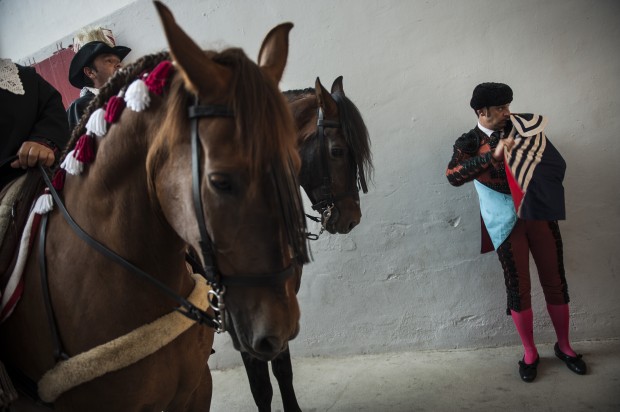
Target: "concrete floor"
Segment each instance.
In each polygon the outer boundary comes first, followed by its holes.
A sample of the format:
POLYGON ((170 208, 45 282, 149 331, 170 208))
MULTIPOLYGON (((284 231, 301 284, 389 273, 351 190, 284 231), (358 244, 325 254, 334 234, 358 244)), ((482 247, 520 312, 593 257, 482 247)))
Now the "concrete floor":
MULTIPOLYGON (((293 358, 294 380, 299 404, 305 412, 334 411, 494 411, 518 412, 559 411, 565 412, 580 411, 620 411, 620 340, 574 342, 573 349, 583 354, 589 370, 586 376, 576 375, 554 356, 552 344, 538 344, 541 361, 536 382, 524 383, 519 379, 517 362, 521 354, 521 347, 509 347, 471 350, 427 351, 333 358, 293 358)), ((215 412, 233 412, 256 411, 244 369, 240 367, 213 372, 214 395, 211 410, 215 412)), ((283 411, 276 380, 272 377, 274 389, 273 412, 283 411)))

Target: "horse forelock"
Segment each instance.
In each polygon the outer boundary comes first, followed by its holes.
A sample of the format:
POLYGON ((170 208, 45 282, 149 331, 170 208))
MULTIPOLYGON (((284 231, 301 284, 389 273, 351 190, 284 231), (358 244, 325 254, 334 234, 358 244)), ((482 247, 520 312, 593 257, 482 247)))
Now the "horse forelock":
POLYGON ((295 127, 287 105, 275 83, 263 73, 257 65, 249 59, 241 49, 230 48, 212 57, 214 61, 229 68, 233 74, 230 85, 231 95, 231 108, 235 113, 237 136, 239 146, 249 160, 250 177, 263 172, 265 164, 275 161, 286 162, 289 157, 295 158, 295 142, 291 138, 295 133, 295 127))
POLYGON ((231 85, 232 93, 232 107, 236 115, 238 137, 249 156, 251 181, 255 181, 254 177, 270 169, 289 241, 299 262, 303 264, 309 260, 305 237, 306 227, 297 176, 301 163, 296 147, 295 137, 296 133, 294 122, 288 106, 282 94, 273 80, 263 73, 257 65, 249 60, 240 49, 229 49, 214 57, 215 62, 231 67, 233 74, 231 85))
POLYGON ((373 168, 370 137, 366 126, 361 114, 355 104, 343 94, 336 92, 331 95, 337 103, 339 114, 341 127, 346 141, 357 164, 362 166, 366 180, 370 180, 372 177, 373 168))

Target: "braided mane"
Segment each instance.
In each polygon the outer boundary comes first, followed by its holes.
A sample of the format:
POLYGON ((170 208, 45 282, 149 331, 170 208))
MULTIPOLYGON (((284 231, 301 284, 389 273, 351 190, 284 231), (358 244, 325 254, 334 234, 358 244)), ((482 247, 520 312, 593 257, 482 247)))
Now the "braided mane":
POLYGON ((86 130, 86 124, 91 114, 97 109, 103 107, 106 102, 113 96, 117 95, 119 91, 129 83, 137 78, 143 72, 152 70, 159 63, 170 58, 169 52, 161 52, 159 53, 144 56, 133 63, 117 71, 100 90, 98 95, 90 102, 79 122, 72 132, 71 137, 61 156, 60 163, 64 160, 69 151, 73 149, 78 139, 86 130))

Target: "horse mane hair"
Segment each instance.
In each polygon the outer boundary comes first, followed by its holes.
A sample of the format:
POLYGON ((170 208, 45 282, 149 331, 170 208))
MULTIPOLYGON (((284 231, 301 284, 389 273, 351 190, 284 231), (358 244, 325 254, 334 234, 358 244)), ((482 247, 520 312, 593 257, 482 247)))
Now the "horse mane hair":
POLYGON ((294 102, 310 94, 315 96, 315 89, 313 88, 307 88, 303 89, 297 89, 285 91, 283 93, 289 102, 294 102))
POLYGON ((372 162, 371 145, 368 131, 361 114, 353 102, 340 92, 332 93, 332 96, 336 102, 338 107, 341 125, 345 139, 353 154, 356 164, 362 166, 366 180, 371 181, 373 175, 374 167, 372 162))

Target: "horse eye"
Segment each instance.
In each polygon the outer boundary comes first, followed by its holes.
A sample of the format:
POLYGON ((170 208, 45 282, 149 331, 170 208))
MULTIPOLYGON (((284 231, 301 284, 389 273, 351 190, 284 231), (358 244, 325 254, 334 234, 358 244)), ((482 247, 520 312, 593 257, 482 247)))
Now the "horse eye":
POLYGON ((332 148, 331 151, 331 155, 334 157, 339 158, 343 157, 345 153, 344 149, 340 148, 332 148))
POLYGON ((217 173, 213 173, 209 175, 209 181, 212 186, 217 190, 222 191, 232 191, 232 184, 231 179, 226 175, 217 173))

